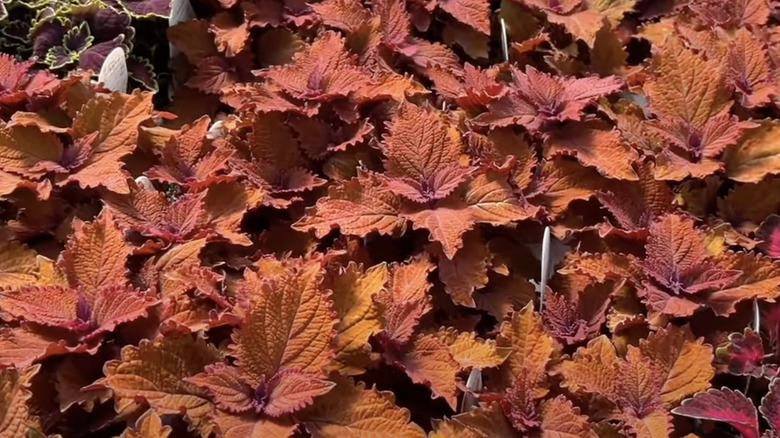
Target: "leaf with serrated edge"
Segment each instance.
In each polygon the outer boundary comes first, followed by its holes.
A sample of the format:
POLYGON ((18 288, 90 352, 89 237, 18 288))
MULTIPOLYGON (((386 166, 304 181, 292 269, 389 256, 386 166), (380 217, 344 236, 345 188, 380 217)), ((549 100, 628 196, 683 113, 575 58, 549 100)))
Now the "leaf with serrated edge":
POLYGON ((395 438, 425 438, 426 434, 420 427, 409 420, 409 411, 396 405, 392 393, 378 391, 374 389, 366 389, 364 383, 360 382, 356 384, 350 379, 339 379, 336 388, 318 400, 316 404, 297 414, 296 417, 315 438, 385 438, 391 436, 395 438))
POLYGON ((113 389, 118 411, 133 405, 137 397, 143 398, 159 414, 179 414, 186 411, 185 418, 196 428, 204 438, 210 434, 212 429, 205 418, 213 411, 213 405, 207 400, 205 390, 185 381, 185 377, 191 377, 202 371, 204 367, 221 359, 218 350, 200 338, 194 340, 190 335, 177 338, 163 338, 153 343, 144 339, 138 347, 130 346, 123 348, 121 359, 107 362, 104 368, 105 377, 95 383, 113 389))
POLYGON ((509 386, 517 377, 522 375, 526 379, 534 384, 541 380, 545 375, 547 364, 553 351, 553 340, 545 331, 540 317, 534 311, 533 302, 529 302, 523 309, 514 313, 509 321, 502 325, 497 343, 500 347, 513 349, 504 363, 500 366, 499 370, 503 384, 509 386))
POLYGON ((702 419, 726 422, 736 429, 746 438, 758 438, 759 434, 757 413, 754 404, 740 392, 725 388, 719 389, 710 389, 682 402, 680 406, 672 410, 673 414, 702 419))

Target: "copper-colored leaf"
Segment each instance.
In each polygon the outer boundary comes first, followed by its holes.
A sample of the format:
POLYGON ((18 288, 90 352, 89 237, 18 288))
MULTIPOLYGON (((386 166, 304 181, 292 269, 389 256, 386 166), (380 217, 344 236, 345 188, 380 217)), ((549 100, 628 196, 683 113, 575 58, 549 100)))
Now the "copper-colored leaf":
POLYGON ((318 438, 377 438, 391 436, 402 438, 423 438, 427 436, 419 426, 409 421, 409 411, 396 405, 391 393, 378 391, 374 389, 366 389, 362 382, 356 384, 349 380, 339 380, 337 385, 332 391, 321 398, 318 403, 296 415, 313 437, 318 438))

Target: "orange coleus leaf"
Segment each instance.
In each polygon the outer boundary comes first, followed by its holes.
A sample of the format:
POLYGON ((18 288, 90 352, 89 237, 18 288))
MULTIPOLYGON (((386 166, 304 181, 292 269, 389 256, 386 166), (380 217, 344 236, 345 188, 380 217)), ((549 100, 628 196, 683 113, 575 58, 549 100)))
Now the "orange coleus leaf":
POLYGON ((0 129, 0 163, 3 171, 15 175, 20 175, 32 178, 40 178, 45 173, 45 169, 41 169, 40 162, 58 162, 63 155, 63 146, 60 140, 54 134, 42 132, 34 127, 8 127, 4 125, 0 129))
POLYGON ((392 393, 379 391, 375 389, 366 389, 364 383, 360 382, 356 384, 350 379, 339 379, 335 388, 317 401, 317 403, 295 415, 313 437, 324 438, 377 438, 391 436, 401 438, 423 438, 427 435, 419 426, 409 420, 409 411, 396 405, 392 393))
POLYGON ((613 344, 607 337, 603 335, 590 341, 586 347, 580 347, 574 354, 571 361, 563 361, 557 371, 564 377, 565 384, 571 391, 597 394, 609 399, 615 399, 618 389, 618 378, 619 374, 617 353, 613 344))
POLYGON ((540 410, 542 437, 547 438, 573 438, 577 437, 588 438, 596 438, 598 435, 591 429, 587 415, 581 415, 578 409, 565 397, 561 395, 542 403, 540 410))
POLYGON ((545 331, 540 316, 534 312, 533 303, 529 302, 523 309, 515 312, 510 319, 502 324, 500 334, 497 341, 499 347, 513 349, 503 364, 499 367, 500 381, 502 385, 508 386, 516 379, 521 378, 526 379, 532 385, 536 385, 545 379, 546 373, 546 367, 554 350, 553 345, 553 340, 545 331))
POLYGON ((122 228, 135 230, 145 235, 159 238, 167 242, 181 242, 202 237, 208 230, 203 228, 208 224, 204 204, 205 191, 197 194, 189 193, 184 195, 172 202, 168 199, 164 193, 142 187, 134 183, 129 186, 129 194, 125 195, 108 194, 105 199, 107 207, 122 228))
POLYGON ((710 382, 714 375, 712 346, 704 343, 702 338, 695 339, 688 326, 680 328, 670 324, 666 327, 652 334, 645 340, 640 342, 639 349, 643 355, 651 364, 650 368, 660 384, 658 394, 662 402, 668 405, 676 404, 686 397, 709 388, 710 382))
POLYGON ((409 341, 421 317, 432 308, 428 294, 431 284, 427 278, 434 266, 427 258, 417 257, 405 264, 392 264, 389 269, 390 274, 388 283, 385 289, 376 295, 375 300, 379 304, 384 322, 383 330, 379 335, 379 339, 391 344, 398 348, 409 341))
POLYGON ((738 143, 727 148, 724 154, 723 159, 727 176, 736 181, 748 183, 758 183, 766 176, 780 174, 780 162, 777 158, 777 152, 780 147, 777 134, 780 129, 780 125, 772 120, 765 120, 758 127, 747 132, 738 143))
POLYGON ((83 288, 85 293, 92 296, 100 287, 116 283, 120 283, 127 278, 126 262, 131 252, 131 247, 125 240, 124 235, 117 227, 109 210, 105 210, 94 222, 86 223, 79 220, 74 221, 74 231, 65 249, 62 253, 59 264, 68 279, 69 284, 73 287, 83 288))
POLYGON ((317 101, 326 101, 339 97, 347 97, 361 89, 371 85, 372 81, 371 75, 358 66, 353 56, 346 51, 344 39, 338 34, 334 32, 325 32, 308 47, 295 54, 292 64, 280 66, 274 66, 260 73, 272 81, 293 97, 301 99, 317 101))
POLYGON ((447 344, 440 338, 434 334, 414 335, 408 342, 403 350, 399 353, 390 348, 386 349, 385 356, 388 361, 402 368, 409 376, 413 382, 426 385, 432 390, 432 397, 442 397, 453 410, 457 407, 457 396, 456 375, 461 367, 453 357, 447 344))
POLYGON ((213 182, 221 179, 218 173, 225 168, 230 154, 227 148, 217 146, 209 143, 206 137, 210 122, 209 117, 205 116, 195 121, 192 125, 185 126, 177 134, 171 135, 161 150, 154 150, 159 156, 160 164, 154 166, 145 173, 150 179, 181 185, 191 190, 198 191, 206 187, 213 182))
POLYGON ((310 190, 325 183, 325 181, 317 177, 305 167, 306 163, 301 153, 298 141, 294 138, 292 129, 288 127, 283 118, 278 114, 256 114, 252 122, 252 129, 247 138, 247 146, 249 150, 250 159, 233 158, 228 162, 233 175, 244 178, 248 184, 257 190, 275 193, 289 193, 310 190))
POLYGON ((645 91, 650 101, 650 107, 654 112, 667 117, 675 117, 694 126, 704 127, 709 119, 729 106, 728 95, 724 86, 725 80, 725 69, 720 59, 707 60, 685 47, 679 38, 670 38, 654 60, 654 78, 645 84, 645 91))
POLYGON ((668 288, 675 294, 686 293, 693 294, 709 289, 721 288, 731 283, 741 275, 740 271, 720 269, 715 263, 707 257, 701 233, 695 228, 692 220, 676 214, 668 214, 652 225, 646 247, 647 257, 644 264, 645 272, 664 287, 668 288))
POLYGON ((9 438, 27 435, 28 432, 37 421, 30 410, 28 403, 33 394, 30 389, 31 379, 40 371, 40 364, 24 369, 6 368, 0 371, 0 404, 3 408, 0 417, 0 436, 9 438))
POLYGON ((435 334, 447 346, 452 357, 459 365, 461 369, 478 368, 480 369, 496 367, 503 363, 511 353, 511 347, 499 347, 495 341, 480 339, 472 332, 458 332, 453 329, 442 329, 435 334))
POLYGON ((415 229, 424 228, 430 231, 430 240, 441 243, 445 256, 451 259, 462 246, 462 235, 478 223, 482 223, 498 226, 534 217, 538 211, 538 207, 532 206, 514 194, 506 176, 497 171, 489 170, 475 176, 464 186, 452 195, 435 203, 431 209, 418 205, 405 205, 408 211, 403 216, 411 220, 415 229))
POLYGON ((584 109, 602 96, 616 92, 624 86, 624 82, 619 78, 612 76, 605 78, 592 77, 584 78, 557 77, 540 72, 531 66, 527 66, 524 72, 512 66, 514 82, 510 93, 493 103, 487 104, 490 110, 475 119, 478 123, 496 127, 508 126, 517 124, 525 127, 532 132, 542 131, 549 123, 570 120, 580 120, 584 109))
MULTIPOLYGON (((653 177, 654 167, 648 164, 639 164, 637 168, 638 182, 623 181, 612 183, 597 195, 599 201, 610 213, 619 227, 628 232, 636 232, 645 230, 653 223, 654 219, 672 210, 673 193, 666 182, 657 180, 653 177)), ((611 225, 605 225, 602 234, 611 233, 614 229, 611 225)))
POLYGON ((749 108, 761 106, 767 104, 773 96, 778 93, 777 86, 773 83, 771 75, 768 55, 765 45, 760 39, 745 28, 740 28, 736 33, 734 39, 730 44, 728 61, 729 65, 728 81, 740 97, 740 104, 749 108))
POLYGON ((336 355, 333 363, 328 367, 347 375, 359 374, 364 371, 367 354, 370 350, 369 338, 381 330, 383 325, 383 319, 375 298, 383 289, 388 277, 388 266, 384 264, 373 266, 364 272, 357 264, 351 263, 341 270, 326 277, 326 287, 333 291, 333 297, 334 309, 338 315, 339 321, 337 328, 338 333, 336 339, 336 355))
POLYGON ((133 94, 113 93, 107 96, 97 96, 87 102, 73 122, 72 134, 75 144, 70 148, 77 148, 75 157, 65 164, 69 174, 64 182, 76 181, 83 188, 102 186, 115 193, 129 193, 126 174, 122 170, 123 163, 119 160, 134 151, 138 140, 139 126, 152 117, 152 93, 133 92, 133 94))
POLYGON ((204 367, 221 359, 219 352, 201 338, 194 339, 189 335, 176 338, 162 338, 154 342, 142 340, 138 347, 130 346, 123 348, 121 359, 107 362, 104 369, 105 376, 95 384, 106 386, 113 391, 118 411, 124 409, 134 404, 139 397, 146 401, 155 412, 161 415, 185 413, 185 417, 198 431, 202 437, 208 437, 212 429, 206 418, 213 410, 205 391, 192 383, 188 383, 185 378, 193 376, 202 371, 204 367))
POLYGON ((365 236, 374 231, 384 235, 390 235, 398 229, 403 228, 406 221, 400 217, 401 201, 394 195, 385 191, 381 180, 376 174, 372 173, 359 172, 358 177, 330 187, 327 196, 319 199, 314 207, 307 208, 306 215, 293 225, 293 228, 302 231, 313 229, 318 237, 324 237, 332 230, 338 228, 342 233, 350 235, 365 236))
POLYGON ((726 0, 708 0, 696 5, 692 5, 691 9, 695 12, 700 20, 706 25, 717 25, 726 28, 737 28, 752 25, 762 25, 766 23, 771 12, 770 5, 763 1, 759 0, 741 0, 730 2, 726 0))
POLYGON ((353 32, 359 28, 366 22, 370 20, 371 16, 370 11, 365 8, 360 3, 349 0, 327 0, 310 6, 318 14, 325 25, 339 29, 346 32, 353 32))
POLYGON ((725 287, 708 294, 705 302, 716 314, 725 316, 736 311, 735 305, 741 301, 755 298, 769 300, 777 298, 780 293, 780 265, 767 257, 756 254, 727 252, 718 258, 718 262, 725 269, 739 271, 743 273, 736 281, 725 287))
MULTIPOLYGON (((315 397, 329 391, 334 384, 326 379, 325 367, 329 365, 334 355, 332 344, 336 334, 334 329, 337 322, 330 294, 321 289, 322 278, 320 262, 312 260, 298 267, 292 266, 274 277, 262 280, 255 274, 248 271, 240 288, 242 321, 239 330, 234 333, 231 352, 237 359, 237 366, 241 371, 241 380, 250 387, 259 401, 256 410, 275 417, 296 411, 312 402, 315 397)), ((204 378, 210 378, 208 372, 204 378)))
POLYGON ((48 329, 45 327, 27 323, 23 323, 18 327, 0 329, 0 364, 7 366, 12 366, 20 369, 28 367, 34 363, 49 357, 74 353, 85 353, 95 354, 97 347, 91 348, 84 343, 79 344, 77 339, 63 339, 62 332, 48 329))
POLYGON ((444 198, 454 191, 467 177, 470 172, 459 163, 461 144, 460 135, 457 130, 443 121, 440 116, 429 108, 422 108, 414 105, 406 104, 401 107, 394 121, 389 127, 389 133, 383 144, 383 151, 387 158, 385 162, 387 186, 390 191, 413 201, 422 203, 444 198))
POLYGON ((145 316, 148 308, 158 302, 128 287, 117 284, 100 287, 94 291, 94 295, 87 295, 79 290, 58 286, 30 286, 14 291, 3 292, 0 296, 0 307, 14 318, 21 319, 43 325, 70 330, 87 338, 91 338, 105 332, 112 332, 116 326, 145 316))
POLYGON ((290 368, 295 368, 319 374, 333 356, 330 344, 334 337, 337 319, 332 309, 332 297, 321 289, 322 278, 321 267, 316 260, 297 267, 292 267, 271 278, 261 278, 256 274, 248 272, 239 292, 244 302, 242 312, 243 323, 240 331, 236 332, 232 349, 244 371, 259 379, 262 375, 271 376, 276 372, 290 368), (291 327, 281 340, 266 331, 266 327, 291 327))
POLYGON ((148 410, 136 420, 135 425, 131 428, 126 429, 119 438, 168 438, 172 432, 172 427, 163 424, 160 416, 150 409, 148 410))
POLYGON ((541 170, 542 177, 533 191, 535 203, 539 203, 547 208, 551 217, 556 218, 565 212, 570 203, 576 200, 586 200, 596 195, 599 190, 607 187, 607 181, 598 172, 593 169, 582 166, 577 162, 568 160, 562 157, 557 157, 544 163, 541 170))
POLYGON ((476 0, 444 0, 437 3, 439 8, 451 15, 457 20, 486 35, 490 35, 490 4, 476 0))
POLYGON ((464 246, 451 260, 442 254, 438 261, 438 276, 445 285, 447 291, 454 303, 462 306, 475 307, 475 302, 472 295, 475 290, 485 286, 488 282, 487 268, 489 255, 486 244, 482 240, 481 235, 474 230, 465 234, 464 239, 464 246))
POLYGON ((639 158, 637 152, 623 141, 620 133, 616 130, 605 129, 603 124, 594 123, 584 124, 571 123, 545 137, 546 157, 561 155, 570 155, 576 157, 583 165, 594 167, 604 176, 622 180, 639 180, 631 165, 639 158))
POLYGON ((433 425, 433 431, 428 438, 479 438, 502 437, 512 437, 517 435, 517 433, 507 419, 498 403, 483 403, 478 406, 466 412, 454 416, 447 420, 434 420, 433 425))
POLYGON ((39 271, 39 265, 37 253, 33 250, 21 245, 11 242, 6 242, 0 245, 0 290, 18 288, 25 285, 33 283, 37 280, 39 271))
POLYGON ((297 427, 292 420, 286 417, 279 418, 263 417, 259 420, 255 415, 249 414, 245 414, 241 416, 231 414, 227 414, 218 410, 214 416, 214 420, 215 427, 224 438, 288 438, 293 435, 297 427))

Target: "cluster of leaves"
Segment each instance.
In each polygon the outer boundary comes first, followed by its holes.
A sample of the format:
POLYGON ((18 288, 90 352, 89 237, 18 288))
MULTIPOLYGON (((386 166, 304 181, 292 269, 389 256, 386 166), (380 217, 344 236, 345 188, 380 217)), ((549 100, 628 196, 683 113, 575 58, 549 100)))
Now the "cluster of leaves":
POLYGON ((170 12, 170 1, 76 0, 0 0, 0 47, 3 52, 31 59, 55 72, 66 72, 76 69, 99 71, 107 55, 115 48, 122 48, 128 55, 127 63, 129 75, 136 85, 154 91, 158 89, 157 77, 153 63, 166 68, 167 52, 166 47, 160 47, 160 41, 164 36, 164 20, 170 12), (138 31, 145 32, 146 38, 135 38, 138 31))
MULTIPOLYGON (((150 91, 108 92, 79 70, 61 78, 0 55, 0 423, 0 437, 426 437, 434 438, 591 437, 726 437, 736 431, 747 438, 780 436, 780 304, 780 168, 780 40, 773 5, 761 0, 651 1, 611 0, 373 0, 222 0, 193 4, 200 16, 168 28, 175 84, 169 106, 155 108, 150 91), (553 233, 550 277, 540 278, 543 226, 553 233)), ((124 1, 123 13, 139 13, 160 2, 124 1)))

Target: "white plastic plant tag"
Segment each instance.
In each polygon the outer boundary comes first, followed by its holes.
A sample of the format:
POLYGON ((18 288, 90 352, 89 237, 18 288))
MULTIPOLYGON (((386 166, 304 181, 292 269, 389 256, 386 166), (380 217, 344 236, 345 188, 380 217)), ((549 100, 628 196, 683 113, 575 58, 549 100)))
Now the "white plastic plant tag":
MULTIPOLYGON (((189 0, 171 0, 171 8, 168 21, 169 27, 172 27, 179 23, 197 18, 189 0)), ((169 43, 169 54, 172 59, 179 51, 173 45, 169 43)))
MULTIPOLYGON (((471 391, 476 392, 482 391, 483 387, 482 373, 481 369, 473 368, 470 373, 465 386, 471 391)), ((460 412, 467 412, 469 409, 478 405, 478 400, 476 396, 469 392, 465 392, 462 400, 460 412)))
POLYGON ((152 182, 151 181, 148 177, 142 175, 136 178, 135 181, 138 186, 146 190, 155 190, 155 189, 152 182))
POLYGON ((126 92, 128 83, 128 74, 125 51, 120 47, 112 50, 105 59, 98 76, 98 82, 103 83, 106 88, 112 91, 126 92))
POLYGON ((539 311, 542 312, 544 304, 546 287, 548 279, 550 276, 550 238, 551 236, 550 227, 546 226, 544 230, 541 252, 541 264, 540 287, 540 292, 539 311))

